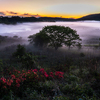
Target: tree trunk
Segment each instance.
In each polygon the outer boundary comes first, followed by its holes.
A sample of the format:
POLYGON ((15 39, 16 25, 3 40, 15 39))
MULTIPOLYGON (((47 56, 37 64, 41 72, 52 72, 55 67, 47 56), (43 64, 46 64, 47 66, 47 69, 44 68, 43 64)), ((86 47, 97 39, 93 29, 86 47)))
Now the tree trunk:
POLYGON ((70 45, 68 49, 70 50, 70 45))
POLYGON ((59 49, 57 48, 59 47, 55 47, 55 50, 59 49))

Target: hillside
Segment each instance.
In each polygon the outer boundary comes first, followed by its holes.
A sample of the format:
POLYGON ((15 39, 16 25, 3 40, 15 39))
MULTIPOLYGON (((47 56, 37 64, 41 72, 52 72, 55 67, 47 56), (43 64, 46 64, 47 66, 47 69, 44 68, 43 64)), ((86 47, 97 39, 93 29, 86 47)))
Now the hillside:
POLYGON ((79 20, 100 20, 100 13, 98 14, 91 14, 78 19, 79 20))

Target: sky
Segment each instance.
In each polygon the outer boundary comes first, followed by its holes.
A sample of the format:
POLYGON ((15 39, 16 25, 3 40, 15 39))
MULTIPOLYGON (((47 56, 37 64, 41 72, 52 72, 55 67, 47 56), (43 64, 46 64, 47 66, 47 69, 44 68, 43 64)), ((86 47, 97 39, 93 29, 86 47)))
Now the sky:
POLYGON ((38 17, 54 17, 71 18, 79 18, 83 16, 85 16, 91 14, 100 13, 100 0, 0 0, 0 16, 18 16, 33 17, 31 16, 38 17))

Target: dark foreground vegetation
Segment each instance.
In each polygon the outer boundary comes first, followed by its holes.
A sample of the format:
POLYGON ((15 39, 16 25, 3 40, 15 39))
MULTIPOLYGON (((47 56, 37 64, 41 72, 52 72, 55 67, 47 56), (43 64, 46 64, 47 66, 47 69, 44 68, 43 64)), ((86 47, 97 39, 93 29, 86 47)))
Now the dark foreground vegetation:
POLYGON ((44 48, 33 46, 32 44, 26 45, 22 45, 18 44, 20 45, 14 45, 4 48, 0 49, 0 100, 100 100, 100 55, 97 56, 89 55, 84 52, 82 52, 82 48, 79 50, 77 47, 75 51, 74 49, 76 48, 61 48, 57 50, 54 49, 49 47, 50 48, 44 48))
POLYGON ((20 45, 16 46, 14 45, 7 48, 4 48, 0 53, 0 99, 3 100, 99 100, 100 98, 100 72, 99 74, 100 68, 100 57, 93 57, 95 56, 88 57, 86 54, 82 53, 74 52, 66 48, 66 52, 59 50, 55 52, 55 50, 53 49, 44 49, 40 50, 28 45, 28 46, 22 45, 24 46, 20 45))

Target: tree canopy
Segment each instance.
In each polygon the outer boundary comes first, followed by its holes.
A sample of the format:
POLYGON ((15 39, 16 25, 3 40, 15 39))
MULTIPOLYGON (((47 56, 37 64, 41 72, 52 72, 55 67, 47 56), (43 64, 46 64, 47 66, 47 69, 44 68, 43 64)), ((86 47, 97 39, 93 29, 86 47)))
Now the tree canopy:
POLYGON ((70 48, 72 46, 76 46, 81 45, 81 40, 79 36, 76 31, 70 28, 71 27, 59 26, 54 25, 52 26, 46 26, 38 33, 31 35, 28 37, 31 44, 32 43, 33 43, 37 46, 43 47, 46 46, 50 46, 55 48, 56 51, 58 48, 63 46, 64 45, 68 46, 70 48))

